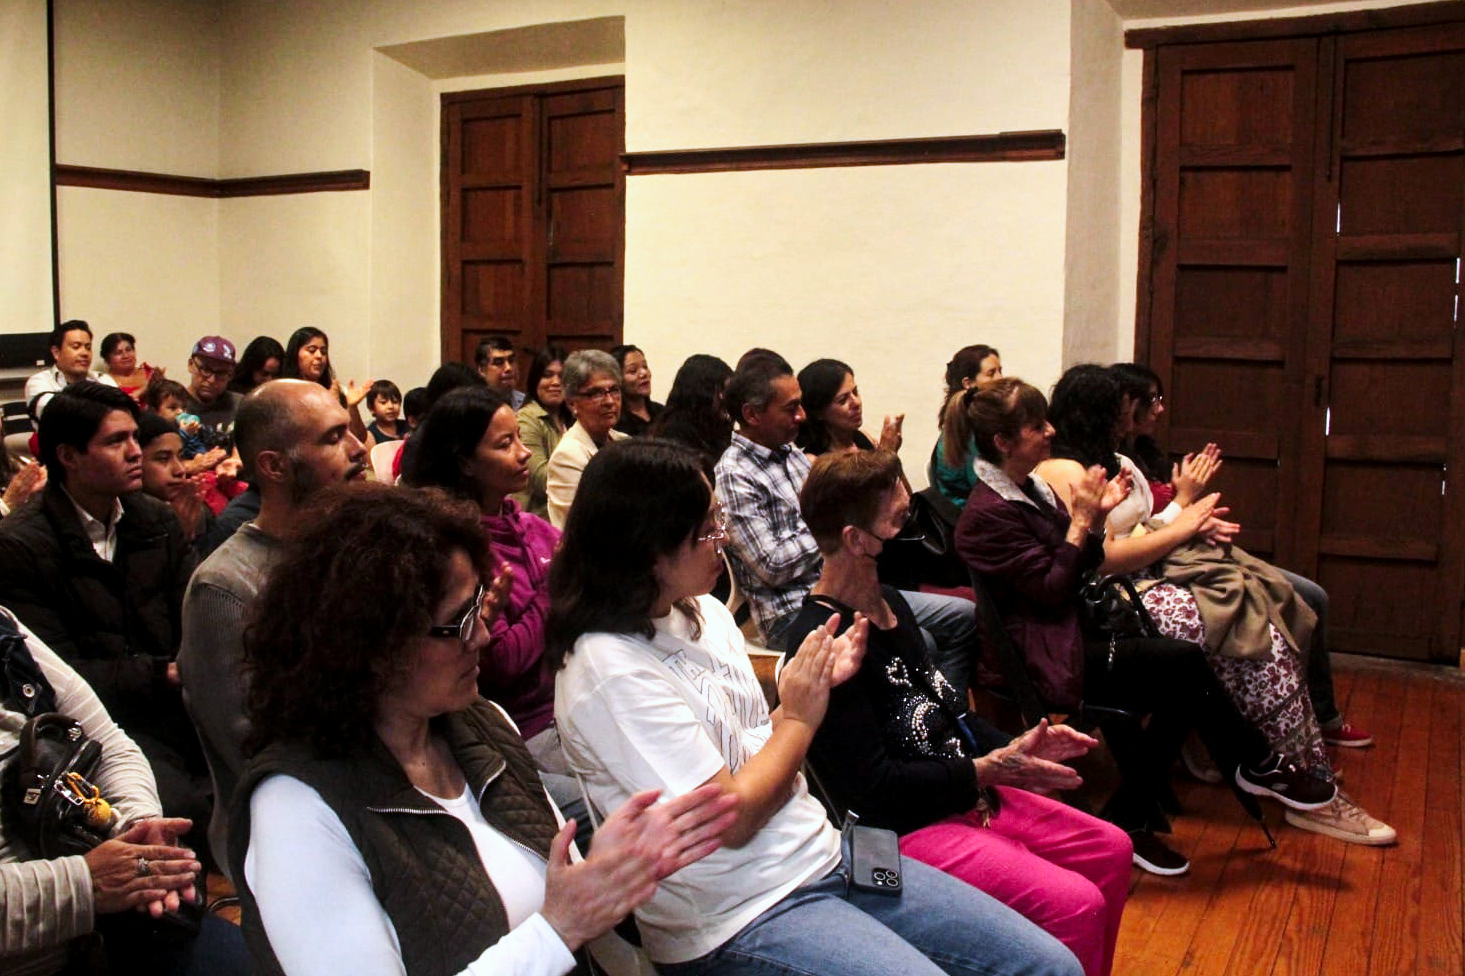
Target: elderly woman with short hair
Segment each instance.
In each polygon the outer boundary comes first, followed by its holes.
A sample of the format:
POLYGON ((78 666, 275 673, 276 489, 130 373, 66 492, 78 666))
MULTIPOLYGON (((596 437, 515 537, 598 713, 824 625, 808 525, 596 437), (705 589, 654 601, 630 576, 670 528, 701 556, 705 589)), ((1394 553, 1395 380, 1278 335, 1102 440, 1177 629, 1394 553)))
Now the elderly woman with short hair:
POLYGON ((576 421, 565 433, 549 459, 546 480, 549 522, 562 529, 586 464, 599 450, 612 441, 626 439, 628 435, 614 429, 620 416, 622 391, 620 369, 612 355, 600 350, 581 350, 570 354, 564 361, 563 380, 566 402, 576 421))

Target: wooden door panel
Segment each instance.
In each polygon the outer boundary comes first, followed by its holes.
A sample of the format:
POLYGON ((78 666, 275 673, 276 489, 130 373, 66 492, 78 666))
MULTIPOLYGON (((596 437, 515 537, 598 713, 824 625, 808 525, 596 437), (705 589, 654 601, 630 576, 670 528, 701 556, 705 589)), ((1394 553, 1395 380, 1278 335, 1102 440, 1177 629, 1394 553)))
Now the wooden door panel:
POLYGON ((1242 267, 1219 265, 1182 265, 1177 272, 1175 313, 1176 341, 1193 338, 1212 337, 1252 342, 1263 341, 1273 345, 1267 358, 1281 359, 1280 344, 1285 344, 1288 332, 1287 303, 1288 275, 1285 267, 1242 267))
POLYGON ((1448 155, 1396 155, 1343 160, 1342 169, 1339 219, 1342 235, 1421 234, 1436 232, 1458 232, 1461 219, 1462 179, 1465 175, 1465 158, 1457 151, 1448 155))
POLYGON ((1449 359, 1454 326, 1457 262, 1452 258, 1440 260, 1401 260, 1366 262, 1339 261, 1336 272, 1333 353, 1335 357, 1381 355, 1404 358, 1412 347, 1417 355, 1449 359), (1382 342, 1392 344, 1388 351, 1381 347, 1382 342))
POLYGON ((489 93, 451 93, 443 96, 443 343, 444 357, 470 362, 479 339, 490 333, 508 334, 519 348, 520 374, 526 373, 532 351, 552 341, 575 347, 612 345, 622 338, 624 192, 620 164, 624 138, 623 83, 618 79, 595 79, 489 93))
POLYGON ((1376 559, 1332 554, 1325 548, 1319 550, 1317 580, 1330 595, 1329 639, 1332 650, 1422 660, 1434 655, 1434 642, 1426 635, 1437 626, 1435 593, 1439 578, 1431 563, 1376 559))

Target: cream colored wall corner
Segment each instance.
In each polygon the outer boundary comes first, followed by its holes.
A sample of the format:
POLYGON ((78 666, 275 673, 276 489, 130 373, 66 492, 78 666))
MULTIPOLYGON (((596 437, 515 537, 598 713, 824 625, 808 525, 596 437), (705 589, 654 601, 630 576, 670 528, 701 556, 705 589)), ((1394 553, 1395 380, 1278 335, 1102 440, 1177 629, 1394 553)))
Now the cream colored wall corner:
POLYGON ((0 4, 0 333, 48 332, 54 322, 51 249, 49 94, 47 83, 47 0, 3 0, 0 4))
POLYGON ((1071 60, 1072 80, 1068 133, 1068 168, 1063 365, 1089 361, 1107 363, 1121 357, 1116 341, 1119 294, 1120 207, 1117 186, 1120 179, 1122 23, 1105 0, 1072 0, 1071 60))

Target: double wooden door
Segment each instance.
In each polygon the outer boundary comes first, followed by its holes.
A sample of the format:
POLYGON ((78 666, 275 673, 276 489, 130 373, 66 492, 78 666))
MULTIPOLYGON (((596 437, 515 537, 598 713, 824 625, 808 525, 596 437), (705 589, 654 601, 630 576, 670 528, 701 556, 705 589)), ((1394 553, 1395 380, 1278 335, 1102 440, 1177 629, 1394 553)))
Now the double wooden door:
POLYGON ((1337 650, 1454 661, 1459 653, 1465 562, 1465 353, 1458 330, 1462 230, 1465 226, 1465 23, 1287 39, 1162 46, 1151 53, 1153 147, 1147 308, 1142 308, 1136 349, 1168 382, 1166 441, 1178 451, 1217 441, 1228 458, 1218 486, 1244 526, 1241 545, 1318 580, 1331 594, 1331 645, 1337 650))
POLYGON ((618 77, 518 88, 442 95, 442 263, 441 337, 443 359, 472 363, 476 343, 487 333, 507 334, 520 350, 520 376, 525 375, 531 351, 553 342, 573 348, 607 347, 621 341, 623 323, 624 181, 620 158, 624 150, 624 80, 618 77))

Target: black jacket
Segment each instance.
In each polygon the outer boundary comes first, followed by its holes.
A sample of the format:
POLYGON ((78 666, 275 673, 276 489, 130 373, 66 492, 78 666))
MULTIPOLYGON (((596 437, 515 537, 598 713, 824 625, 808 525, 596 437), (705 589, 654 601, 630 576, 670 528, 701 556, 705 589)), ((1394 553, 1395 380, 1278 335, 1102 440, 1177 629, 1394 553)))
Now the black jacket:
POLYGON ((97 556, 72 503, 59 484, 52 482, 43 492, 0 522, 0 602, 85 678, 119 726, 155 735, 169 745, 179 735, 178 720, 192 739, 179 691, 166 683, 166 667, 179 649, 182 595, 196 563, 175 514, 166 504, 139 491, 122 497, 123 514, 116 527, 116 551, 112 564, 97 556))

